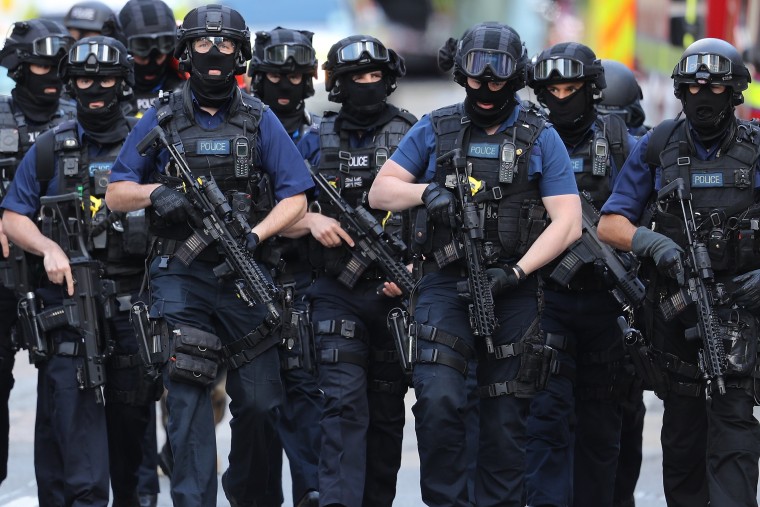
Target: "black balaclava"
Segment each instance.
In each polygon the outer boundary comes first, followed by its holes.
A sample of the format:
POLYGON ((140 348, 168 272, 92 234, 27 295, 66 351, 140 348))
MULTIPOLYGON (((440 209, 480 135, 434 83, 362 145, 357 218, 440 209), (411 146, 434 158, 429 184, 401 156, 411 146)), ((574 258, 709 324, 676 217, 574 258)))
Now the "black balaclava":
POLYGON ((237 54, 235 53, 229 55, 221 53, 215 45, 206 53, 198 53, 192 49, 192 68, 189 85, 196 98, 201 105, 211 107, 221 107, 231 96, 233 91, 238 84, 233 75, 237 54), (210 69, 220 70, 221 74, 212 76, 208 74, 210 69))
POLYGON ((47 123, 59 108, 59 101, 62 89, 62 84, 53 66, 46 74, 38 75, 31 72, 27 64, 23 64, 23 75, 21 85, 15 87, 11 92, 14 103, 18 105, 26 118, 37 123, 47 123), (50 94, 43 92, 47 88, 56 88, 56 93, 50 94))
POLYGON ((77 119, 86 131, 88 137, 100 144, 110 144, 122 141, 126 138, 129 130, 122 109, 119 105, 119 97, 121 86, 120 78, 114 86, 103 88, 96 77, 94 83, 87 89, 76 88, 76 83, 71 84, 76 89, 77 113, 77 119), (90 103, 103 101, 105 106, 95 109, 89 108, 90 103))
POLYGON ((291 136, 303 126, 304 122, 304 100, 306 88, 306 77, 305 75, 300 83, 294 86, 286 76, 282 74, 278 83, 273 83, 265 75, 261 77, 262 81, 262 101, 270 107, 280 121, 287 132, 291 136), (278 103, 278 99, 289 99, 288 104, 284 105, 278 103))
POLYGON ((540 91, 539 101, 549 109, 549 119, 566 145, 575 146, 585 137, 596 117, 596 111, 593 100, 591 87, 587 84, 574 93, 562 99, 557 98, 545 88, 540 91))
POLYGON ((682 94, 682 102, 685 115, 703 143, 708 143, 719 138, 728 130, 728 126, 734 118, 731 100, 733 91, 728 87, 720 94, 713 93, 709 85, 701 86, 697 94, 692 94, 685 85, 682 94))
POLYGON ((465 81, 466 97, 464 103, 465 111, 472 123, 482 128, 486 128, 501 124, 513 111, 517 103, 515 99, 515 90, 509 81, 499 90, 492 92, 485 81, 481 81, 481 87, 476 89, 471 87, 465 81), (494 104, 494 107, 490 109, 484 109, 477 105, 477 102, 494 104))
POLYGON ((162 55, 154 49, 148 57, 148 63, 143 65, 139 64, 135 62, 134 66, 135 82, 135 90, 141 92, 151 91, 160 83, 166 74, 169 65, 171 60, 170 56, 167 56, 163 63, 159 64, 156 60, 162 55), (156 76, 152 79, 144 79, 148 75, 156 76))
POLYGON ((387 97, 387 87, 385 78, 373 83, 359 83, 352 80, 350 75, 342 79, 340 84, 344 89, 346 96, 339 113, 339 117, 341 121, 341 128, 356 129, 366 129, 387 123, 395 114, 396 108, 389 109, 386 101, 387 97))

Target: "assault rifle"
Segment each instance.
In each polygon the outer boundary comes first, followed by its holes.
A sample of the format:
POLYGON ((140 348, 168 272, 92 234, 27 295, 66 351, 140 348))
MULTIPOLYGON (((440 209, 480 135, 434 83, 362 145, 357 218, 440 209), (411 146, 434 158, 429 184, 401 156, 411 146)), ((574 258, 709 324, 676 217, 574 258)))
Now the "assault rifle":
POLYGON ((593 263, 598 267, 602 269, 605 275, 609 275, 615 286, 611 292, 618 302, 625 308, 635 309, 642 303, 645 297, 645 287, 636 275, 636 261, 633 255, 628 253, 621 253, 599 240, 597 233, 597 224, 600 216, 593 204, 590 194, 584 190, 581 194, 582 214, 582 236, 570 247, 561 261, 550 274, 550 279, 562 286, 567 286, 575 275, 584 264, 593 263))
POLYGON ((355 246, 352 250, 352 258, 337 279, 349 287, 353 287, 361 275, 374 260, 385 276, 399 287, 406 297, 414 290, 415 281, 404 263, 399 260, 406 250, 406 246, 402 241, 387 233, 370 212, 361 206, 353 207, 343 198, 324 176, 315 172, 309 168, 313 178, 323 194, 328 197, 338 211, 340 224, 349 234, 355 242, 355 246))
POLYGON ((155 126, 137 146, 138 152, 143 156, 149 148, 165 147, 176 166, 188 199, 200 214, 201 224, 193 224, 193 233, 175 253, 175 257, 188 266, 203 249, 215 242, 220 246, 225 262, 213 270, 220 278, 231 272, 239 278, 234 282, 238 296, 248 305, 264 304, 268 311, 267 322, 274 326, 281 322, 281 310, 274 304, 279 292, 275 285, 269 282, 249 251, 245 248, 245 239, 252 229, 243 213, 234 212, 227 199, 217 185, 213 177, 194 177, 187 162, 176 146, 168 142, 164 130, 159 126, 155 126))
POLYGON ((685 331, 686 339, 702 339, 702 349, 699 353, 699 366, 707 382, 716 382, 719 394, 725 394, 726 389, 723 375, 726 367, 726 358, 721 330, 714 312, 714 305, 726 302, 728 298, 723 285, 715 282, 707 247, 697 239, 697 230, 690 196, 686 192, 683 178, 677 178, 658 192, 658 205, 668 201, 678 201, 683 216, 686 239, 686 257, 683 266, 676 266, 677 271, 684 270, 684 282, 682 288, 674 295, 666 299, 659 306, 666 320, 672 319, 689 305, 695 303, 697 312, 697 321, 696 326, 685 331))
POLYGON ((461 230, 455 231, 457 247, 461 247, 466 265, 468 277, 458 288, 460 295, 470 300, 469 309, 470 323, 474 336, 483 337, 488 354, 494 352, 492 336, 499 324, 494 313, 495 305, 491 285, 491 280, 485 269, 483 250, 484 231, 481 225, 479 206, 474 202, 469 180, 470 164, 465 168, 466 158, 462 156, 460 149, 455 149, 440 156, 436 162, 439 166, 448 163, 454 166, 455 182, 459 208, 458 219, 461 230))

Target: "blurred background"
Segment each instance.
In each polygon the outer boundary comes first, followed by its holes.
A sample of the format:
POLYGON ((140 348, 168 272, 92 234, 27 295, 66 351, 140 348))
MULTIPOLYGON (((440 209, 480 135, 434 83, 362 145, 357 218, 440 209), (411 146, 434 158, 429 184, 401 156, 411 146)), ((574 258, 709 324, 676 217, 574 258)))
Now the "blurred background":
MULTIPOLYGON (((466 28, 480 21, 493 20, 504 22, 514 27, 521 35, 531 56, 552 44, 565 41, 580 41, 594 49, 598 57, 621 61, 635 71, 643 90, 648 125, 653 125, 663 118, 675 115, 680 109, 680 103, 673 98, 670 74, 684 48, 700 37, 717 37, 731 42, 743 53, 756 81, 760 81, 760 0, 506 0, 222 0, 226 4, 242 12, 252 32, 279 27, 313 30, 318 60, 322 63, 330 46, 342 37, 358 33, 372 34, 406 58, 409 75, 399 85, 399 95, 393 101, 419 115, 426 113, 400 101, 406 82, 423 80, 443 83, 452 81, 450 77, 439 74, 436 59, 438 49, 448 37, 459 37, 466 28)), ((62 18, 74 2, 70 0, 0 0, 0 33, 5 34, 11 22, 35 17, 62 18)), ((743 117, 760 117, 760 83, 752 83, 739 113, 743 117)), ((207 2, 200 0, 167 0, 179 21, 191 8, 207 2)), ((314 88, 323 91, 307 104, 315 112, 333 107, 325 98, 323 88, 318 82, 314 88)), ((463 95, 458 87, 442 87, 453 96, 433 108, 461 100, 463 95)), ((13 83, 3 74, 0 78, 0 93, 8 93, 13 83)), ((117 12, 127 0, 104 0, 117 12)))

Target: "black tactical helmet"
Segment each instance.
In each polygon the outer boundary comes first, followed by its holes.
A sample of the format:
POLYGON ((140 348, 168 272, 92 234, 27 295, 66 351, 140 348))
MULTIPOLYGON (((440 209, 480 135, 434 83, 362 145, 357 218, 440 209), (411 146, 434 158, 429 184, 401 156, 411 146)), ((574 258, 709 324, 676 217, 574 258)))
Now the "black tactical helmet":
POLYGON ((75 29, 80 31, 97 32, 108 37, 120 37, 120 31, 117 19, 115 14, 109 6, 102 2, 94 0, 83 1, 73 5, 64 17, 63 23, 68 30, 75 29))
POLYGON ((280 74, 297 73, 302 73, 306 79, 306 97, 314 96, 313 78, 317 76, 317 61, 312 42, 313 33, 305 30, 293 30, 279 27, 269 31, 257 31, 253 49, 253 54, 247 74, 253 78, 252 85, 254 93, 261 96, 262 90, 262 78, 268 72, 280 74))
POLYGON ((482 22, 467 30, 459 40, 449 38, 439 52, 439 66, 444 72, 454 67, 454 80, 464 87, 467 77, 490 81, 511 81, 515 92, 524 86, 527 61, 527 52, 517 32, 508 25, 495 22, 482 22))
POLYGON ((585 81, 591 84, 594 95, 597 100, 601 98, 601 90, 606 88, 604 69, 600 61, 589 47, 575 42, 563 42, 555 45, 541 52, 532 62, 528 74, 528 85, 535 90, 546 86, 551 83, 562 83, 578 81, 585 81))
POLYGON ((60 61, 74 42, 67 29, 60 23, 44 19, 32 19, 27 21, 20 21, 13 24, 7 37, 3 48, 0 52, 0 65, 9 69, 9 77, 17 81, 23 75, 21 63, 29 63, 57 67, 60 61))
POLYGON ((97 77, 102 76, 114 76, 121 77, 123 81, 122 88, 125 84, 130 87, 134 86, 134 73, 132 60, 123 44, 114 38, 103 36, 84 37, 72 46, 67 57, 62 59, 59 68, 59 75, 70 94, 75 95, 74 87, 69 82, 79 76, 97 77))
POLYGON ((190 42, 200 37, 224 37, 232 39, 236 42, 237 67, 234 74, 242 74, 246 71, 245 62, 251 59, 252 55, 250 32, 243 18, 239 12, 229 7, 217 4, 211 4, 193 9, 187 14, 178 30, 178 37, 175 55, 180 61, 180 70, 187 72, 191 71, 190 58, 191 51, 190 42))
POLYGON ((122 8, 119 14, 119 19, 129 52, 134 55, 145 57, 149 56, 151 52, 155 50, 163 54, 173 54, 177 40, 177 26, 172 9, 163 0, 129 0, 122 8))
POLYGON ((723 85, 731 88, 733 105, 740 105, 743 101, 742 92, 747 88, 751 78, 741 56, 735 47, 724 40, 713 38, 705 38, 692 43, 683 53, 679 62, 675 67, 671 76, 674 81, 674 93, 677 98, 682 98, 683 86, 700 82, 723 85))
POLYGON ((628 108, 637 103, 643 98, 643 94, 633 72, 625 65, 619 61, 605 59, 601 61, 604 71, 605 79, 608 85, 603 93, 602 100, 597 106, 597 110, 603 114, 616 114, 625 115, 628 108))
POLYGON ((386 86, 386 94, 390 95, 396 88, 396 79, 406 74, 404 59, 394 51, 385 47, 378 39, 367 35, 354 35, 343 39, 334 44, 330 49, 327 56, 327 61, 321 66, 326 73, 325 80, 325 86, 330 101, 341 103, 346 99, 338 78, 342 75, 382 70, 386 86))

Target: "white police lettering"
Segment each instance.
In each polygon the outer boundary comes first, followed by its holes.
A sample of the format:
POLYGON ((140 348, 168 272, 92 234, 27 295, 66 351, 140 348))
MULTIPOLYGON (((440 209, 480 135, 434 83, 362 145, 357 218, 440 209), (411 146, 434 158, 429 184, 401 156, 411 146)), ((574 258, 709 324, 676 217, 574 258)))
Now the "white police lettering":
POLYGON ((202 139, 197 141, 197 153, 203 155, 225 155, 230 153, 230 144, 229 140, 202 139))
POLYGON ((369 159, 368 155, 362 155, 360 156, 351 156, 349 163, 349 167, 353 167, 364 168, 369 167, 369 159))
POLYGON ((156 100, 155 96, 152 98, 141 98, 137 99, 137 107, 139 111, 145 111, 151 107, 156 100))
POLYGON ((490 158, 494 159, 499 157, 499 144, 483 143, 471 143, 468 152, 468 156, 480 158, 490 158))
POLYGON ((76 6, 72 8, 71 13, 71 19, 88 20, 92 21, 95 20, 96 12, 94 8, 76 6))
POLYGON ((28 142, 30 143, 34 143, 41 132, 37 131, 31 131, 27 133, 28 135, 28 142))
POLYGON ((570 158, 571 166, 571 167, 574 173, 578 173, 583 172, 584 164, 584 159, 582 158, 572 158, 571 160, 570 158))
POLYGON ((701 173, 697 174, 692 174, 692 186, 697 187, 719 187, 723 186, 723 177, 722 173, 701 173))

